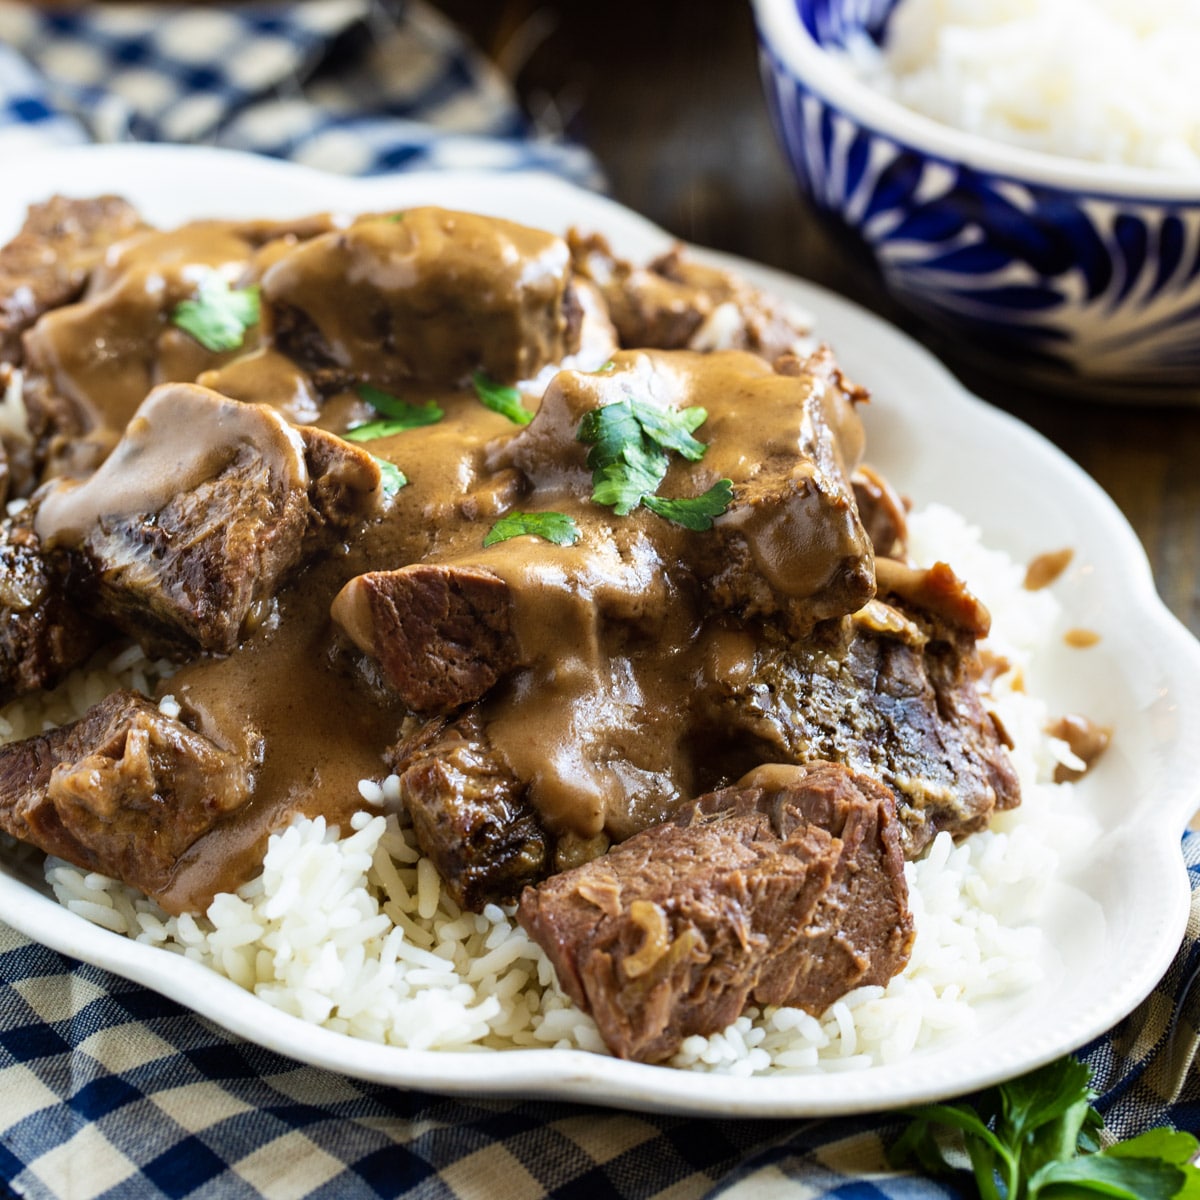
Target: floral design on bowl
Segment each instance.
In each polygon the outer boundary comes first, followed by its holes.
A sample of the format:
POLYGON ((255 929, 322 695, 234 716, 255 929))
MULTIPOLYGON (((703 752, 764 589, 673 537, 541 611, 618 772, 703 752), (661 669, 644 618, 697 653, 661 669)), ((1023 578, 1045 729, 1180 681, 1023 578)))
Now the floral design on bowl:
POLYGON ((890 291, 928 324, 1034 371, 1123 384, 1200 388, 1200 181, 1162 171, 1071 160, 1005 145, 936 123, 871 90, 828 50, 863 32, 880 42, 897 0, 754 0, 760 43, 760 62, 771 118, 798 180, 814 205, 861 239, 874 258, 890 291))

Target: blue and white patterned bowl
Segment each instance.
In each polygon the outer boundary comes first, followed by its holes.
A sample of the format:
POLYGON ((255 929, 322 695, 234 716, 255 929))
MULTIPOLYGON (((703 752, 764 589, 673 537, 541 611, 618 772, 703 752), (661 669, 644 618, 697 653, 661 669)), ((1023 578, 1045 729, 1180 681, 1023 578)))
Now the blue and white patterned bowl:
POLYGON ((880 42, 897 0, 753 0, 760 40, 761 68, 773 122, 797 177, 814 205, 861 239, 876 261, 891 293, 927 323, 992 359, 1063 385, 1183 400, 1200 398, 1200 183, 1168 172, 1071 160, 1006 145, 942 125, 905 108, 860 82, 828 48, 843 45, 848 34, 864 31, 880 42))

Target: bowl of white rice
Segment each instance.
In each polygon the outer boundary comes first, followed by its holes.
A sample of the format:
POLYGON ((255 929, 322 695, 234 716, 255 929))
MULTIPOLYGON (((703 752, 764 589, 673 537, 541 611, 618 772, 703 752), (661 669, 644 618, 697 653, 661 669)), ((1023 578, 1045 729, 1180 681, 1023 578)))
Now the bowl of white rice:
POLYGON ((1200 5, 1191 0, 836 0, 753 0, 760 40, 761 67, 773 124, 811 206, 870 252, 889 291, 924 323, 976 357, 1069 390, 1104 397, 1200 402, 1200 90, 1193 67, 1200 58, 1200 5))

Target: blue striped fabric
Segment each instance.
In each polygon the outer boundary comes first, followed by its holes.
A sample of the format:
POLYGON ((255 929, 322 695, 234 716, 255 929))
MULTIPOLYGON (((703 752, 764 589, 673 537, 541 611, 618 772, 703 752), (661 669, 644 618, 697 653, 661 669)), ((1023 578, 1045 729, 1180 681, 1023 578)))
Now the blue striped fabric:
MULTIPOLYGON (((648 1200, 840 1197, 855 1200, 964 1196, 950 1185, 887 1171, 884 1150, 900 1125, 895 1115, 820 1122, 701 1120, 597 1110, 557 1103, 453 1099, 362 1083, 293 1062, 229 1035, 153 992, 45 949, 0 925, 0 1179, 12 1193, 34 1198, 163 1197, 469 1197, 648 1200)), ((385 8, 368 0, 312 0, 304 4, 156 9, 145 6, 46 11, 0 3, 0 160, 12 163, 24 148, 98 140, 195 141, 277 155, 352 174, 435 167, 544 168, 585 183, 597 183, 596 164, 582 149, 532 138, 504 82, 434 12, 415 1, 385 8)), ((1200 1128, 1200 1078, 1193 1066, 1200 1037, 1200 834, 1184 840, 1195 891, 1189 936, 1171 972, 1141 1009, 1086 1051, 1104 1095, 1100 1106, 1119 1135, 1168 1120, 1189 1131, 1200 1128)))

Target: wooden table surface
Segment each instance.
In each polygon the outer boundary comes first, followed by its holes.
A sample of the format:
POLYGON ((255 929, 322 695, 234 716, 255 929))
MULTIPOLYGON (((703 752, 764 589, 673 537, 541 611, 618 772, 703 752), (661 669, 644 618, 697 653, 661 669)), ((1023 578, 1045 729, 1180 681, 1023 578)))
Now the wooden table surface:
MULTIPOLYGON (((741 0, 609 0, 601 5, 572 0, 437 0, 511 76, 534 117, 549 127, 560 124, 595 153, 607 174, 612 196, 682 238, 769 264, 841 292, 929 342, 888 299, 873 272, 835 242, 804 206, 770 127, 757 74, 755 39, 749 6, 741 0)), ((947 359, 972 390, 1037 428, 1094 477, 1124 512, 1145 546, 1160 593, 1173 612, 1200 636, 1200 407, 1119 406, 1044 395, 975 373, 947 359)))

